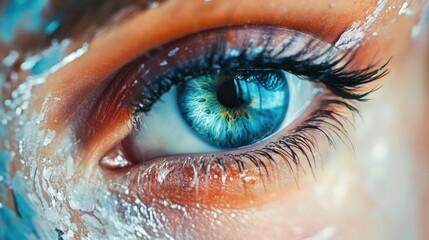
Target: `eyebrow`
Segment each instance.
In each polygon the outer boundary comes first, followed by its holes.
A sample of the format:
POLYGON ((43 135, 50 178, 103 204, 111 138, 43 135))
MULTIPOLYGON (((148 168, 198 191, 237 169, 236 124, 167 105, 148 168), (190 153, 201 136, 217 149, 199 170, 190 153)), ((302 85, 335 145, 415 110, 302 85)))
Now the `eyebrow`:
POLYGON ((117 23, 120 21, 128 18, 139 12, 158 5, 165 1, 155 0, 106 0, 76 0, 72 1, 56 0, 50 0, 50 4, 54 12, 54 19, 59 17, 61 21, 56 30, 52 32, 52 37, 62 38, 69 34, 76 34, 78 30, 81 34, 82 30, 95 29, 102 27, 107 24, 117 23), (125 16, 117 17, 118 14, 125 10, 127 9, 125 16))
MULTIPOLYGON (((73 0, 69 1, 61 0, 50 0, 46 2, 36 0, 30 4, 23 4, 10 0, 0 4, 0 22, 8 20, 9 23, 5 27, 2 32, 8 33, 9 41, 13 41, 17 48, 27 50, 34 48, 42 47, 49 43, 54 39, 60 40, 77 36, 82 36, 86 40, 90 40, 98 31, 120 23, 125 20, 146 9, 158 6, 168 0, 73 0), (3 19, 13 14, 14 20, 3 19), (39 15, 28 18, 28 13, 35 15, 39 15), (32 27, 29 33, 26 24, 32 27)), ((6 39, 0 39, 1 42, 6 39)))
POLYGON ((96 31, 97 30, 108 26, 117 24, 133 16, 137 13, 165 2, 165 0, 101 0, 72 1, 56 0, 51 0, 51 6, 54 2, 55 14, 56 18, 62 18, 60 23, 56 31, 53 31, 50 37, 55 38, 63 38, 85 33, 87 38, 91 38, 96 31))

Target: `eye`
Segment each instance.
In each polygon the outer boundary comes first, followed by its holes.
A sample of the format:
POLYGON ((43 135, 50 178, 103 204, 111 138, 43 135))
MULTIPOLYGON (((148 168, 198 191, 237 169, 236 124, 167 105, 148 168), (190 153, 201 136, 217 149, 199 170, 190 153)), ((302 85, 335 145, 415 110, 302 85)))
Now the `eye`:
POLYGON ((191 203, 224 204, 237 206, 244 202, 254 202, 258 197, 293 184, 299 174, 312 172, 318 164, 321 146, 334 144, 334 136, 340 137, 348 120, 346 114, 357 111, 351 101, 364 99, 371 89, 363 91, 363 85, 377 79, 385 74, 384 66, 375 70, 372 66, 361 69, 352 69, 353 52, 340 52, 329 44, 309 35, 280 27, 255 25, 228 27, 210 30, 185 37, 159 47, 130 62, 111 76, 111 83, 97 108, 99 124, 90 124, 94 126, 101 125, 109 119, 117 117, 118 109, 127 109, 129 133, 123 138, 116 140, 116 145, 99 161, 102 167, 113 170, 133 187, 133 193, 145 202, 154 199, 166 199, 184 204, 191 203), (128 169, 128 174, 124 175, 122 169, 128 169))
POLYGON ((259 69, 221 72, 216 74, 199 76, 177 85, 166 93, 157 101, 149 112, 138 117, 142 120, 139 131, 131 136, 127 142, 127 148, 131 150, 138 162, 168 155, 214 152, 246 147, 268 139, 277 132, 286 127, 302 113, 312 100, 319 88, 312 83, 282 70, 259 69))

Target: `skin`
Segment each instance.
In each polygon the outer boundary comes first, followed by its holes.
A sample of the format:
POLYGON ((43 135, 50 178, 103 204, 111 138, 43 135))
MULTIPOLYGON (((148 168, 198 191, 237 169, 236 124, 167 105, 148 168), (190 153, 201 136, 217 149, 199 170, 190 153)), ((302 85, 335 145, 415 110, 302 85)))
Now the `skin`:
MULTIPOLYGON (((425 1, 329 1, 321 0, 296 1, 282 0, 262 1, 257 0, 213 1, 190 1, 167 1, 154 8, 139 12, 116 25, 103 25, 91 39, 86 39, 84 32, 73 35, 73 42, 67 47, 67 53, 75 52, 86 41, 89 47, 80 57, 45 77, 44 82, 30 89, 29 107, 16 117, 16 109, 4 108, 5 114, 14 117, 7 124, 9 131, 2 148, 15 153, 10 163, 8 177, 22 181, 26 188, 23 192, 35 212, 34 218, 41 222, 35 228, 41 236, 56 236, 55 228, 60 229, 65 238, 99 238, 105 235, 116 237, 145 238, 136 231, 143 228, 147 236, 205 239, 428 239, 429 153, 426 146, 429 141, 427 122, 429 118, 427 72, 428 55, 427 32, 413 38, 413 28, 418 25, 425 1), (351 32, 352 40, 362 31, 361 50, 353 63, 354 68, 367 67, 372 61, 385 62, 391 58, 388 75, 367 88, 384 86, 370 96, 373 100, 358 105, 363 119, 356 118, 355 129, 350 128, 349 136, 356 151, 352 151, 340 142, 335 149, 322 145, 321 167, 314 170, 315 175, 301 174, 298 180, 299 189, 294 181, 285 181, 281 188, 272 187, 269 192, 254 194, 249 205, 249 196, 245 194, 221 201, 208 197, 198 206, 185 195, 174 198, 165 187, 168 205, 152 197, 161 195, 159 187, 141 198, 141 188, 133 184, 126 172, 104 171, 97 161, 129 133, 129 108, 115 109, 115 115, 100 121, 90 112, 96 104, 106 104, 100 99, 112 73, 123 65, 151 49, 186 35, 225 25, 240 25, 249 23, 279 25, 312 35, 328 43, 345 48, 348 42, 345 33, 351 32), (153 207, 153 213, 159 222, 155 223, 137 209, 153 207), (88 125, 98 126, 94 134, 86 134, 80 128, 85 118, 88 125), (44 140, 50 131, 55 133, 48 145, 44 140), (410 13, 398 14, 405 2, 410 13), (128 209, 136 214, 135 218, 125 216, 128 209), (27 125, 19 126, 19 120, 26 121, 27 125)), ((18 71, 18 80, 3 89, 3 99, 8 99, 19 85, 30 81, 28 73, 18 71)), ((10 209, 17 209, 11 190, 2 204, 10 209)), ((13 42, 0 47, 4 57, 16 47, 13 42)), ((239 184, 230 184, 232 193, 239 184)), ((216 184, 206 192, 215 192, 216 184)), ((130 176, 138 171, 132 168, 130 176)))

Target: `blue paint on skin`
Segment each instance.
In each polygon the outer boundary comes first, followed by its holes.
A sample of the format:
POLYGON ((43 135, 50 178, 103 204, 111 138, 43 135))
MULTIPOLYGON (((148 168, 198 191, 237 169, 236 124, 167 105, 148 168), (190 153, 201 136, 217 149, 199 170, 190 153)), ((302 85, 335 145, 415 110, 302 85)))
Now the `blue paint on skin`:
POLYGON ((17 174, 13 177, 12 182, 12 187, 14 190, 14 196, 17 206, 17 212, 19 213, 22 224, 27 227, 27 234, 31 235, 34 233, 35 236, 37 236, 34 225, 33 220, 33 219, 36 215, 33 204, 28 200, 26 191, 25 191, 24 187, 25 183, 22 182, 23 176, 19 175, 21 174, 17 174))
POLYGON ((15 176, 11 182, 9 176, 10 171, 9 167, 12 157, 6 151, 1 151, 0 154, 0 205, 0 239, 22 239, 37 238, 32 222, 32 219, 35 213, 31 208, 31 204, 23 198, 25 193, 23 183, 15 176), (12 200, 7 198, 10 197, 10 189, 13 189, 14 199, 16 203, 21 207, 18 208, 19 216, 14 210, 7 207, 2 204, 12 200))
MULTIPOLYGON (((1 202, 5 200, 3 197, 7 197, 5 192, 12 188, 13 200, 15 201, 17 209, 11 209, 4 206, 0 206, 0 239, 53 239, 53 237, 58 235, 54 230, 50 231, 46 231, 46 226, 43 226, 43 222, 39 221, 34 206, 28 198, 25 188, 25 183, 22 181, 23 177, 21 174, 16 174, 12 179, 10 186, 6 182, 0 183, 0 193, 2 193, 1 202), (36 231, 39 229, 45 229, 45 231, 36 231)), ((5 152, 0 152, 0 162, 10 162, 10 159, 5 152)), ((9 170, 3 163, 0 171, 9 170)))
POLYGON ((38 58, 38 60, 34 62, 34 64, 31 68, 31 70, 34 75, 38 75, 51 68, 55 65, 62 61, 66 54, 67 48, 71 43, 71 40, 67 39, 65 41, 64 39, 61 43, 55 42, 54 41, 51 47, 40 54, 40 58, 38 58))
POLYGON ((21 217, 12 209, 10 209, 3 205, 0 206, 0 239, 27 239, 32 237, 36 238, 35 230, 32 223, 28 223, 35 211, 28 211, 31 205, 23 198, 22 194, 25 194, 25 190, 23 193, 23 186, 15 176, 11 184, 9 177, 9 164, 12 159, 10 155, 6 152, 2 151, 0 153, 0 176, 2 177, 2 181, 0 181, 0 203, 9 202, 7 198, 11 195, 6 194, 10 191, 10 187, 12 187, 14 196, 16 203, 21 204, 25 204, 25 209, 20 208, 19 213, 22 214, 21 217))
POLYGON ((31 238, 35 239, 36 237, 33 233, 32 235, 32 230, 21 221, 14 211, 4 207, 3 207, 1 208, 0 209, 0 239, 27 239, 31 238))
POLYGON ((56 31, 60 25, 64 17, 64 15, 60 15, 54 19, 50 22, 48 23, 44 29, 44 33, 47 35, 49 35, 56 31))
MULTIPOLYGON (((59 236, 54 227, 49 225, 46 221, 41 221, 41 216, 38 215, 37 209, 32 203, 26 190, 26 182, 23 182, 23 176, 19 173, 12 173, 9 166, 13 158, 12 153, 4 150, 0 150, 0 239, 55 239, 59 236), (17 206, 10 206, 13 202, 17 206)), ((42 32, 49 34, 55 31, 61 23, 62 17, 58 17, 50 22, 45 22, 41 13, 43 9, 47 6, 48 0, 11 0, 4 4, 3 9, 0 9, 0 42, 12 43, 18 31, 35 32, 33 33, 42 32)), ((42 73, 61 61, 65 56, 67 47, 71 44, 71 40, 65 40, 60 43, 54 42, 50 48, 36 56, 28 69, 34 76, 42 73)), ((0 106, 0 139, 7 139, 10 130, 5 124, 1 123, 4 110, 0 106)), ((3 89, 5 82, 5 75, 0 73, 0 89, 3 89)), ((1 95, 0 90, 0 99, 3 99, 1 95)))
MULTIPOLYGON (((0 108, 0 135, 0 139, 6 139, 7 133, 7 126, 1 122, 3 120, 1 117, 3 114, 3 109, 0 108)), ((3 89, 3 87, 5 80, 5 75, 4 73, 0 73, 0 89, 3 89)), ((0 150, 0 178, 3 178, 4 180, 4 177, 2 177, 2 163, 6 160, 3 160, 2 152, 0 150)), ((0 93, 0 99, 3 99, 2 92, 1 90, 0 93)), ((0 193, 1 195, 1 191, 0 193)))
POLYGON ((11 42, 14 38, 16 36, 16 32, 20 29, 29 32, 39 32, 43 27, 43 18, 41 13, 43 9, 47 4, 49 0, 10 0, 5 6, 0 14, 0 40, 7 42, 11 42))
POLYGON ((10 183, 9 176, 9 164, 12 158, 11 157, 8 153, 4 151, 0 151, 0 180, 1 178, 0 185, 0 203, 6 201, 6 192, 8 187, 10 183))

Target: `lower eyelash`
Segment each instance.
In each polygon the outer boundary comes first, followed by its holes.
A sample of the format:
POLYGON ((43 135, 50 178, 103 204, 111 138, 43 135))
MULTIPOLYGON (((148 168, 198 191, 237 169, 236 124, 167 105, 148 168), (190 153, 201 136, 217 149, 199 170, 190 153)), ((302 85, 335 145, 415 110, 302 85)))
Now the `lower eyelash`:
MULTIPOLYGON (((246 182, 247 172, 256 168, 264 187, 269 185, 267 181, 279 179, 272 174, 279 174, 283 169, 279 166, 282 162, 286 164, 290 175, 285 177, 293 177, 298 187, 299 172, 306 174, 305 169, 310 169, 312 175, 315 177, 314 169, 316 169, 320 143, 318 140, 325 140, 329 145, 334 146, 337 139, 348 140, 346 128, 353 123, 345 116, 351 112, 354 117, 358 112, 357 108, 351 104, 331 94, 321 101, 318 107, 298 128, 274 141, 264 144, 260 147, 237 154, 233 152, 171 157, 161 161, 157 161, 159 165, 155 166, 150 163, 139 172, 138 176, 143 176, 150 169, 154 167, 158 173, 163 172, 169 172, 171 169, 163 169, 165 163, 175 171, 182 172, 187 171, 182 169, 190 168, 194 169, 194 180, 207 183, 209 179, 226 178, 226 172, 233 173, 241 178, 243 183, 244 189, 247 192, 246 182)), ((190 185, 189 180, 182 176, 177 176, 181 186, 185 186, 190 185)), ((142 184, 148 181, 137 181, 142 184)))
MULTIPOLYGON (((309 116, 298 128, 294 129, 292 133, 282 137, 279 140, 271 142, 259 149, 247 151, 243 153, 235 155, 231 154, 226 154, 220 157, 215 157, 214 162, 222 168, 228 168, 228 162, 234 162, 242 174, 244 174, 246 164, 251 163, 261 171, 269 175, 270 173, 267 166, 268 162, 276 164, 276 159, 287 162, 291 173, 295 174, 296 169, 302 164, 301 157, 304 157, 309 168, 313 170, 316 166, 316 157, 313 152, 318 152, 318 144, 314 135, 317 131, 330 145, 335 146, 335 140, 339 139, 344 142, 346 140, 351 144, 348 138, 346 127, 352 123, 344 114, 340 113, 342 109, 349 111, 354 116, 359 111, 355 107, 348 103, 335 97, 329 99, 323 100, 318 109, 309 116)), ((202 168, 207 164, 202 164, 202 168)))
POLYGON ((318 155, 320 146, 326 143, 335 147, 337 138, 347 139, 346 129, 352 122, 345 116, 351 113, 353 117, 359 112, 353 105, 331 94, 321 101, 317 109, 297 128, 290 133, 281 136, 276 140, 237 154, 233 152, 168 157, 143 164, 135 169, 127 168, 122 174, 131 182, 127 185, 132 186, 131 196, 135 196, 143 202, 152 202, 155 196, 160 202, 164 199, 175 202, 208 206, 213 199, 218 199, 214 204, 220 207, 228 207, 239 208, 248 204, 253 204, 253 199, 258 201, 259 197, 269 196, 272 188, 283 188, 289 186, 290 182, 295 182, 296 187, 300 189, 301 177, 309 175, 316 179, 315 170, 323 158, 318 155), (245 197, 249 199, 242 203, 235 202, 234 197, 245 197))

